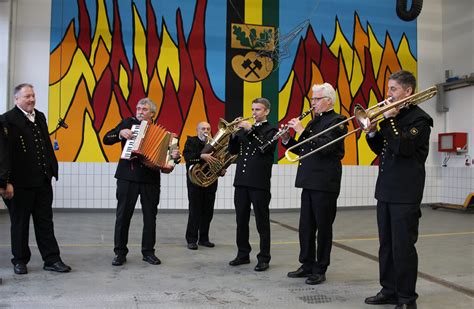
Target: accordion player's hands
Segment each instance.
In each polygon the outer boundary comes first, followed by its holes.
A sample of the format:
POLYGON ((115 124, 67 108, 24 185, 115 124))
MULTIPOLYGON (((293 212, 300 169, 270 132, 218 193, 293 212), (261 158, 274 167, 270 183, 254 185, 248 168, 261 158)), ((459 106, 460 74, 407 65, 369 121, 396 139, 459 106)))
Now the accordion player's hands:
POLYGON ((124 139, 128 140, 133 138, 134 136, 133 137, 133 132, 129 129, 122 129, 119 133, 120 137, 122 137, 124 139))

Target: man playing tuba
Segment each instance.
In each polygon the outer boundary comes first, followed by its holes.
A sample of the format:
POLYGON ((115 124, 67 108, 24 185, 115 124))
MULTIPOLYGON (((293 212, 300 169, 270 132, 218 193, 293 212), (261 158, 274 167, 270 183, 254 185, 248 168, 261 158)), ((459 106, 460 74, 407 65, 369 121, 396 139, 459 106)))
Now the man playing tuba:
MULTIPOLYGON (((189 173, 187 173, 187 183, 189 207, 189 213, 187 227, 185 236, 188 249, 193 250, 197 250, 199 245, 211 248, 216 245, 209 241, 209 231, 210 225, 213 215, 216 192, 218 184, 217 177, 213 183, 207 186, 199 186, 191 181, 189 173)), ((218 158, 213 157, 213 153, 201 153, 210 137, 211 131, 211 127, 209 123, 205 122, 200 122, 197 127, 197 136, 188 136, 183 152, 186 163, 186 170, 189 172, 193 165, 207 163, 208 165, 221 163, 218 158)), ((220 175, 224 175, 226 170, 222 168, 220 175)))

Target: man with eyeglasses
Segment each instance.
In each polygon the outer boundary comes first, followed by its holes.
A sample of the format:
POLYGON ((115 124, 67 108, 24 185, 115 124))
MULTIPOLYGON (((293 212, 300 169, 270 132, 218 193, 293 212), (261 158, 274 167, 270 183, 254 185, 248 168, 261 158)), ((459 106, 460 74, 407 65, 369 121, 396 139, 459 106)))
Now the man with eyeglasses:
MULTIPOLYGON (((342 174, 342 166, 341 161, 344 156, 344 141, 341 140, 301 160, 298 166, 295 186, 302 189, 299 228, 300 254, 299 261, 302 265, 296 270, 288 273, 288 277, 293 278, 308 277, 305 282, 312 285, 323 283, 326 279, 325 274, 330 263, 330 256, 333 235, 332 226, 336 216, 337 200, 339 194, 342 174)), ((311 106, 314 112, 312 120, 304 127, 298 118, 291 119, 287 125, 300 135, 298 143, 288 132, 282 136, 282 143, 284 147, 288 148, 343 121, 345 117, 336 113, 333 108, 337 97, 334 88, 328 83, 314 85, 312 89, 313 93, 311 100, 311 106)), ((304 155, 338 138, 347 133, 347 124, 341 125, 302 145, 295 148, 291 151, 300 156, 304 155)))
MULTIPOLYGON (((417 308, 416 300, 419 296, 416 292, 416 285, 418 269, 418 258, 415 244, 418 237, 418 228, 421 215, 420 204, 422 200, 425 180, 425 163, 429 150, 429 139, 434 120, 417 105, 410 105, 406 107, 396 107, 384 112, 384 120, 380 122, 378 130, 376 122, 370 123, 365 130, 368 144, 372 151, 379 156, 379 171, 375 191, 375 197, 377 201, 377 220, 380 246, 379 251, 379 267, 381 290, 375 295, 365 299, 365 303, 374 305, 397 304, 396 308, 417 308)), ((388 80, 387 101, 397 102, 415 93, 416 79, 412 73, 404 70, 393 73, 388 80)))

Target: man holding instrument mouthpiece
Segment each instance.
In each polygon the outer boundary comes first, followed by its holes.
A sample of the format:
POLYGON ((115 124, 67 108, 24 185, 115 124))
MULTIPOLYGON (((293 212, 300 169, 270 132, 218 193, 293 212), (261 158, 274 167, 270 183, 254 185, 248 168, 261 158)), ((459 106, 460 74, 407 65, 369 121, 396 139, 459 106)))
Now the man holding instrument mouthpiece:
MULTIPOLYGON (((302 265, 297 270, 288 273, 289 278, 309 277, 304 281, 308 284, 320 284, 326 280, 325 274, 330 263, 330 256, 333 235, 332 226, 336 216, 337 200, 339 194, 342 174, 342 166, 341 161, 344 156, 344 143, 342 139, 299 161, 295 186, 303 189, 301 195, 301 205, 299 227, 299 234, 300 248, 299 261, 302 265), (317 238, 317 247, 315 243, 317 238)), ((282 135, 282 145, 287 148, 294 147, 291 151, 301 156, 324 146, 347 133, 347 123, 341 124, 345 117, 334 112, 334 106, 336 99, 335 89, 327 83, 312 86, 311 106, 314 112, 314 117, 304 129, 300 117, 289 120, 288 126, 300 135, 298 143, 288 131, 282 135), (307 139, 335 125, 333 130, 328 130, 317 138, 307 139)))
POLYGON ((251 203, 253 206, 257 228, 260 238, 260 251, 257 256, 258 262, 254 269, 256 271, 266 271, 269 267, 270 257, 270 231, 269 204, 271 199, 270 184, 271 173, 275 148, 275 144, 263 150, 259 148, 276 134, 277 129, 268 123, 267 118, 270 112, 270 102, 265 98, 257 98, 252 103, 252 115, 255 121, 253 126, 247 121, 241 121, 238 125, 241 129, 230 138, 228 149, 230 154, 238 154, 234 183, 234 202, 236 214, 237 230, 236 240, 238 248, 237 257, 228 264, 232 266, 250 263, 249 255, 251 251, 249 240, 249 226, 251 203))
MULTIPOLYGON (((381 291, 374 296, 365 299, 366 304, 397 304, 396 308, 416 308, 417 293, 415 292, 417 276, 418 259, 415 244, 417 240, 419 220, 421 216, 420 205, 422 199, 425 179, 425 163, 429 149, 430 127, 434 125, 432 118, 416 105, 411 105, 401 108, 402 104, 388 110, 383 114, 385 119, 380 122, 380 129, 377 130, 377 122, 369 123, 365 131, 367 135, 367 141, 372 151, 379 156, 379 173, 376 184, 375 195, 377 201, 377 220, 379 236, 379 270, 381 291)), ((405 71, 399 71, 389 76, 387 94, 390 99, 386 100, 386 104, 394 103, 413 95, 416 85, 416 80, 412 73, 405 71)))
MULTIPOLYGON (((200 186, 192 183, 189 173, 186 172, 189 209, 188 221, 185 236, 187 243, 187 248, 191 250, 197 250, 199 245, 205 247, 212 248, 216 245, 209 240, 209 230, 211 221, 213 217, 215 200, 218 183, 217 179, 207 187, 200 186)), ((213 153, 201 153, 211 137, 211 127, 209 123, 205 122, 200 122, 196 128, 197 136, 188 136, 184 147, 183 154, 186 161, 186 170, 189 171, 193 165, 205 162, 212 164, 219 164, 220 162, 218 158, 213 157, 213 153)), ((221 177, 225 174, 226 170, 224 167, 220 172, 221 177)))
MULTIPOLYGON (((116 255, 112 262, 112 266, 122 266, 126 261, 127 249, 129 227, 136 203, 139 195, 142 208, 143 216, 142 253, 144 261, 155 266, 162 263, 156 256, 154 247, 156 242, 156 219, 160 193, 160 170, 151 169, 138 160, 120 159, 115 175, 117 182, 117 189, 116 196, 118 201, 117 206, 114 239, 114 251, 116 255)), ((121 121, 117 126, 106 134, 103 139, 104 144, 111 145, 121 142, 123 148, 127 140, 136 138, 131 130, 133 125, 139 125, 143 120, 153 123, 153 117, 156 113, 156 106, 153 101, 148 98, 144 98, 137 103, 136 110, 136 117, 130 117, 121 121)), ((173 149, 170 156, 176 161, 180 159, 179 149, 173 149)))

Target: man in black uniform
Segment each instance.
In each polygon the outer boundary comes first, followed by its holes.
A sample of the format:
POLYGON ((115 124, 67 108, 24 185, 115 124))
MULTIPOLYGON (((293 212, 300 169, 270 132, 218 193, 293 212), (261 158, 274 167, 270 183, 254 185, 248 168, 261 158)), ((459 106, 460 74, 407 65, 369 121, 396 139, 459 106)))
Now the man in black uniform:
MULTIPOLYGON (((214 206, 218 181, 216 181, 207 187, 203 187, 193 184, 190 179, 187 172, 187 183, 189 207, 189 215, 185 237, 187 242, 187 247, 192 250, 197 250, 199 245, 211 248, 216 245, 209 241, 209 231, 210 223, 212 219, 214 210, 214 206)), ((211 153, 203 154, 201 153, 211 133, 211 128, 209 123, 205 122, 200 122, 197 127, 197 136, 188 136, 183 152, 183 155, 186 161, 186 169, 188 172, 193 164, 204 163, 211 163, 219 160, 213 157, 211 153)))
POLYGON ((51 181, 52 177, 58 178, 58 164, 50 141, 46 119, 43 113, 35 109, 35 94, 32 84, 20 84, 14 88, 15 107, 3 115, 5 119, 7 140, 9 152, 8 165, 8 184, 4 195, 4 199, 9 211, 11 222, 11 235, 14 271, 17 274, 27 274, 27 265, 32 255, 28 245, 30 216, 32 216, 38 248, 44 261, 44 270, 60 272, 68 272, 72 269, 62 262, 57 241, 54 234, 52 205, 53 195, 51 181))
POLYGON ((228 263, 232 266, 250 263, 249 255, 251 248, 249 241, 249 225, 251 206, 253 204, 256 223, 260 238, 260 251, 257 256, 258 262, 254 271, 266 271, 269 267, 270 257, 270 231, 269 204, 271 199, 270 182, 275 144, 262 152, 258 146, 262 146, 276 134, 277 129, 268 123, 267 117, 270 112, 270 102, 265 98, 257 98, 252 103, 252 115, 255 121, 253 126, 247 121, 242 121, 238 125, 241 129, 230 138, 228 150, 232 154, 238 154, 236 173, 234 181, 234 202, 236 213, 237 232, 236 239, 238 250, 237 257, 228 263))
MULTIPOLYGON (((374 296, 365 299, 366 304, 397 304, 396 308, 416 308, 417 293, 415 292, 417 276, 418 259, 415 244, 417 240, 419 220, 421 216, 420 205, 423 194, 425 178, 425 163, 429 149, 429 138, 433 122, 432 118, 419 107, 411 105, 405 108, 394 108, 384 113, 385 118, 381 123, 378 131, 376 124, 369 124, 367 131, 367 142, 374 153, 380 156, 379 167, 379 173, 376 185, 375 194, 377 201, 377 220, 379 235, 379 264, 381 291, 374 296)), ((416 80, 412 73, 405 71, 399 71, 389 77, 387 94, 390 98, 386 101, 396 102, 413 94, 416 86, 416 80)))
POLYGON ((9 159, 8 154, 7 142, 6 135, 9 132, 4 124, 4 119, 3 115, 0 115, 0 196, 4 197, 7 185, 8 173, 8 168, 9 164, 7 160, 9 159))
MULTIPOLYGON (((330 257, 333 236, 332 227, 336 215, 337 201, 340 191, 340 186, 342 174, 342 166, 341 161, 345 154, 343 139, 317 152, 299 162, 296 179, 296 187, 303 189, 301 195, 301 206, 299 226, 299 232, 300 250, 299 261, 302 265, 297 270, 287 273, 290 278, 307 277, 306 284, 320 284, 326 280, 325 274, 330 263, 330 257), (317 248, 314 242, 317 234, 317 248)), ((336 96, 334 88, 328 82, 320 85, 313 85, 313 95, 311 99, 311 106, 314 112, 314 117, 304 129, 298 117, 290 120, 288 126, 300 134, 299 143, 316 134, 343 121, 345 117, 336 113, 334 107, 336 96)), ((318 148, 338 138, 347 132, 347 124, 342 124, 298 147, 294 148, 292 152, 301 156, 318 148)), ((287 148, 296 144, 296 140, 287 132, 282 138, 282 143, 287 148)))
MULTIPOLYGON (((129 251, 127 247, 129 227, 136 203, 139 195, 143 214, 142 250, 143 260, 153 265, 161 264, 161 261, 156 257, 154 248, 156 240, 156 219, 160 193, 160 171, 151 169, 142 164, 139 160, 133 159, 132 160, 120 159, 115 175, 117 182, 117 189, 116 194, 118 202, 117 207, 114 240, 114 251, 116 255, 111 264, 117 266, 123 265, 126 261, 126 256, 129 251)), ((153 123, 153 117, 156 113, 156 106, 149 98, 144 98, 137 103, 136 110, 136 117, 131 117, 123 120, 113 129, 106 134, 103 139, 104 144, 110 145, 121 142, 123 148, 127 140, 134 138, 131 125, 139 125, 143 119, 153 123)), ((180 157, 177 149, 172 152, 172 157, 176 160, 180 157)))

